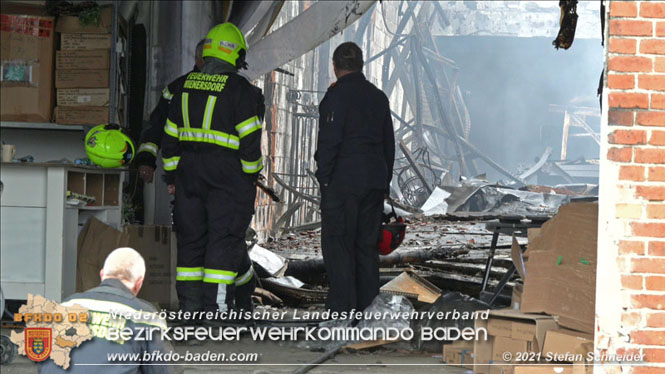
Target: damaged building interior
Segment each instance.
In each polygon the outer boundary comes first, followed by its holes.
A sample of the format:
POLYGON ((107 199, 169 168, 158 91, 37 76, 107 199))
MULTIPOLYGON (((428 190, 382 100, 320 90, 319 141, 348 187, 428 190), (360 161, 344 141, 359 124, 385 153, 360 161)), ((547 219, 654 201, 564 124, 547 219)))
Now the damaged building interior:
MULTIPOLYGON (((474 312, 491 310, 487 319, 374 319, 365 324, 418 330, 444 328, 487 328, 488 340, 402 338, 365 341, 219 341, 173 343, 177 351, 257 351, 261 358, 257 363, 200 367, 183 363, 172 368, 177 373, 238 372, 403 372, 408 364, 420 372, 511 374, 617 372, 643 374, 665 373, 665 324, 646 322, 651 309, 663 311, 663 277, 658 276, 660 286, 643 288, 659 299, 648 306, 625 307, 618 295, 628 273, 664 273, 662 242, 649 240, 665 236, 664 214, 651 216, 646 205, 662 207, 665 193, 618 206, 623 195, 612 161, 625 162, 611 155, 616 144, 650 148, 657 132, 649 127, 643 141, 622 143, 611 132, 613 110, 654 110, 662 115, 649 124, 635 122, 635 126, 664 126, 661 106, 632 107, 609 99, 614 89, 637 89, 608 86, 608 71, 620 71, 607 60, 625 53, 608 45, 612 32, 610 22, 633 16, 616 1, 207 1, 123 1, 71 2, 70 6, 100 7, 112 39, 108 107, 104 114, 137 139, 169 81, 191 70, 195 46, 214 24, 232 22, 247 36, 249 68, 243 74, 263 91, 265 108, 261 143, 263 162, 254 215, 245 240, 258 282, 252 298, 257 311, 285 311, 281 318, 255 321, 262 326, 317 326, 331 322, 314 314, 323 311, 329 285, 321 249, 321 189, 315 175, 320 103, 335 78, 331 61, 334 49, 343 42, 355 42, 364 52, 363 74, 389 98, 395 137, 395 167, 383 213, 394 212, 406 222, 406 235, 397 249, 380 257, 380 295, 368 309, 379 312, 474 312), (500 352, 577 353, 621 352, 631 349, 645 354, 654 372, 620 364, 599 368, 598 360, 561 357, 543 368, 508 358, 500 352), (649 270, 613 270, 632 234, 641 238, 630 255, 643 255, 660 262, 649 270), (611 222, 622 210, 637 206, 640 212, 625 217, 656 226, 650 234, 624 230, 632 221, 611 222), (624 337, 625 328, 654 331, 660 335, 645 343, 624 337), (637 313, 640 323, 624 325, 625 313, 637 313), (611 310, 607 319, 597 317, 601 308, 611 310), (306 311, 314 313, 309 320, 296 317, 306 311), (612 249, 601 255, 601 245, 612 249)), ((3 373, 33 373, 36 367, 7 343, 5 332, 23 327, 10 319, 31 292, 59 302, 67 296, 96 286, 105 257, 116 247, 135 247, 146 259, 146 280, 138 296, 166 310, 177 310, 175 226, 172 219, 173 199, 163 181, 163 163, 158 156, 153 182, 143 182, 135 165, 99 174, 91 169, 70 169, 58 180, 68 194, 55 213, 45 204, 45 219, 64 219, 55 231, 45 225, 37 231, 44 241, 10 239, 11 231, 29 237, 33 230, 8 223, 18 211, 12 180, 29 183, 19 166, 26 164, 77 163, 86 157, 81 144, 90 123, 43 120, 29 128, 3 114, 2 143, 17 146, 13 165, 5 160, 3 145, 2 247, 3 373), (56 237, 63 266, 35 280, 11 270, 24 267, 25 257, 8 254, 13 244, 44 248, 56 237)), ((639 13, 640 23, 661 17, 658 31, 631 37, 641 45, 652 35, 663 44, 665 4, 652 16, 639 13)), ((61 2, 42 1, 54 17, 81 17, 61 2)), ((643 169, 636 180, 663 189, 662 182, 643 169)), ((662 155, 644 163, 655 171, 665 160, 662 155)), ((639 93, 665 90, 661 75, 660 87, 639 86, 639 93)), ((52 258, 40 253, 37 266, 47 269, 52 258)), ((63 53, 67 31, 56 22, 63 53)), ((57 116, 61 98, 56 61, 57 116)), ((631 2, 640 13, 648 0, 631 2)))

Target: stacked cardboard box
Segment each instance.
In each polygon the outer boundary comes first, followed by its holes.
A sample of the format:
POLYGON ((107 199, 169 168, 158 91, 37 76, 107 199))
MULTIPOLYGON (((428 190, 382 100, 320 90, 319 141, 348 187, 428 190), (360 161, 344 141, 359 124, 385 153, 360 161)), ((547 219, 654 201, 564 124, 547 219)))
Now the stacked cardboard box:
POLYGON ((43 122, 50 122, 53 105, 53 62, 54 40, 54 18, 47 15, 44 7, 24 4, 3 3, 0 23, 1 27, 1 55, 0 79, 1 83, 0 96, 1 101, 0 112, 0 119, 4 121, 43 122))
POLYGON ((60 50, 56 52, 56 58, 55 85, 57 89, 57 106, 55 110, 55 119, 58 124, 96 124, 107 123, 109 118, 110 82, 111 12, 111 7, 101 9, 100 21, 99 25, 82 25, 78 17, 66 16, 59 19, 55 30, 60 33, 60 50))
POLYGON ((488 320, 476 319, 475 324, 476 331, 484 328, 488 334, 488 340, 480 339, 475 341, 473 354, 474 362, 474 374, 513 374, 516 363, 527 361, 529 357, 534 357, 538 354, 542 355, 546 332, 557 327, 556 321, 550 316, 539 314, 528 314, 512 309, 490 311, 488 320))
POLYGON ((450 344, 444 345, 442 355, 444 362, 450 365, 462 367, 470 369, 474 369, 474 359, 473 354, 474 346, 474 342, 470 341, 459 340, 450 344))
MULTIPOLYGON (((524 255, 526 259, 525 273, 522 277, 524 285, 514 287, 511 310, 491 311, 489 321, 476 321, 476 327, 487 327, 490 338, 487 342, 476 342, 474 349, 474 362, 488 365, 475 372, 509 374, 552 373, 587 374, 592 371, 594 330, 598 207, 597 203, 570 203, 560 208, 559 213, 539 229, 529 230, 529 246, 524 255), (527 342, 519 331, 523 328, 518 328, 529 316, 545 317, 547 322, 536 320, 536 335, 540 350, 535 350, 536 346, 527 342), (502 356, 515 358, 517 352, 542 352, 534 357, 541 362, 501 362, 502 356), (509 321, 512 328, 505 328, 509 321)), ((521 268, 522 259, 513 257, 516 267, 521 268)))

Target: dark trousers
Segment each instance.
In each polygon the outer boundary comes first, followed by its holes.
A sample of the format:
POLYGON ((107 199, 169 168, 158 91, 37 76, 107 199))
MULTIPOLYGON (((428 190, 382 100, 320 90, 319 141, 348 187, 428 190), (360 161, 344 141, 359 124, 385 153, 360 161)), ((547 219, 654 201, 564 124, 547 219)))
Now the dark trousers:
POLYGON ((384 190, 353 191, 351 194, 328 189, 322 192, 322 253, 330 287, 325 306, 334 311, 364 310, 379 293, 379 256, 377 246, 382 215, 384 190))
POLYGON ((254 277, 244 238, 252 216, 256 191, 249 178, 240 171, 240 163, 232 157, 213 154, 186 152, 182 155, 178 166, 176 180, 176 201, 174 219, 178 244, 176 288, 182 310, 195 311, 203 310, 210 311, 234 308, 251 309, 251 298, 254 288, 254 277))

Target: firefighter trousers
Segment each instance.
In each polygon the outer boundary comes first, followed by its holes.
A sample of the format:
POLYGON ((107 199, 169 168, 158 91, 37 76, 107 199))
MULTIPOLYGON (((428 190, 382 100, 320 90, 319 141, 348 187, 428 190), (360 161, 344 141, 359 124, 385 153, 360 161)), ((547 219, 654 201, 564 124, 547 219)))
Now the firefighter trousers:
POLYGON ((325 266, 330 287, 325 306, 334 311, 362 310, 369 306, 379 291, 379 256, 377 246, 380 230, 384 191, 374 189, 363 191, 345 192, 335 191, 329 187, 322 191, 322 249, 325 266))
POLYGON ((256 191, 249 177, 242 173, 239 160, 231 155, 212 153, 184 152, 179 162, 176 175, 176 183, 174 220, 178 245, 176 289, 178 294, 181 310, 190 311, 208 311, 236 309, 252 310, 251 296, 255 286, 253 272, 245 241, 245 233, 253 216, 256 191))

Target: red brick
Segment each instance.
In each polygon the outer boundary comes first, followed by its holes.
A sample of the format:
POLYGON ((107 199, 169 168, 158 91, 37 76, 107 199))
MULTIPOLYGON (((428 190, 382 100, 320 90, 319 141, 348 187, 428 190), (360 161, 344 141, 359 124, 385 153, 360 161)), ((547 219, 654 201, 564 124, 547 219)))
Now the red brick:
POLYGON ((612 108, 635 108, 648 109, 649 101, 648 94, 644 93, 633 93, 613 92, 609 92, 609 106, 612 108))
POLYGON ((639 52, 642 54, 650 54, 665 55, 665 40, 645 39, 640 42, 639 52))
POLYGON ((647 218, 652 219, 665 219, 665 204, 649 204, 647 207, 647 218))
POLYGON ((646 288, 647 290, 658 291, 665 291, 665 276, 649 276, 645 278, 646 283, 646 288))
POLYGON ((634 275, 622 275, 621 278, 621 282, 623 289, 635 290, 639 290, 643 289, 643 278, 642 276, 634 275))
POLYGON ((637 327, 640 325, 641 319, 641 314, 637 312, 626 312, 622 313, 622 323, 626 326, 633 327, 637 327))
POLYGON ((644 357, 644 361, 647 362, 652 362, 665 363, 665 349, 648 348, 644 348, 643 351, 644 357))
POLYGON ((665 242, 659 241, 650 241, 649 244, 648 248, 648 252, 650 256, 664 256, 665 258, 665 242))
POLYGON ((632 158, 632 148, 627 147, 621 148, 613 147, 608 150, 608 154, 607 156, 609 160, 619 162, 630 162, 632 158))
MULTIPOLYGON (((634 111, 629 111, 609 110, 608 115, 608 119, 609 125, 632 126, 634 121, 634 111)), ((653 97, 652 99, 652 106, 653 104, 653 97)))
POLYGON ((665 57, 656 57, 655 59, 654 68, 654 72, 665 72, 665 57))
POLYGON ((635 145, 642 144, 646 144, 646 132, 641 130, 616 130, 608 135, 608 140, 610 144, 635 145))
POLYGON ((653 130, 651 134, 649 142, 649 144, 654 145, 665 145, 665 131, 657 131, 653 130))
POLYGON ((635 156, 635 162, 640 163, 653 163, 660 164, 665 163, 665 149, 636 149, 635 156))
POLYGON ((648 178, 649 181, 665 181, 665 167, 649 167, 649 171, 648 178))
POLYGON ((613 147, 608 150, 608 155, 607 153, 608 160, 618 162, 630 162, 632 159, 632 148, 628 147, 621 148, 613 147))
POLYGON ((643 198, 652 201, 658 201, 665 200, 665 187, 657 186, 636 186, 636 197, 643 198))
POLYGON ((653 313, 648 313, 646 316, 646 321, 647 327, 654 327, 656 328, 661 327, 665 327, 665 312, 651 312, 653 313))
POLYGON ((665 109, 665 94, 660 94, 652 93, 651 96, 651 108, 654 109, 665 109))
POLYGON ((651 111, 647 112, 643 112, 637 113, 636 124, 647 126, 665 126, 665 112, 660 112, 651 111))
POLYGON ((612 18, 617 17, 636 17, 637 13, 637 6, 635 2, 629 1, 612 1, 610 5, 610 15, 612 18))
MULTIPOLYGON (((646 273, 665 274, 665 258, 647 258, 637 257, 632 259, 631 264, 631 268, 633 273, 646 273)), ((665 224, 661 224, 663 228, 665 228, 665 224)), ((665 301, 665 294, 662 296, 665 301)), ((635 223, 632 224, 635 225, 635 223)), ((665 307, 665 305, 662 306, 665 307)))
POLYGON ((644 167, 640 166, 620 166, 619 177, 620 180, 643 181, 645 180, 645 171, 644 167))
POLYGON ((608 77, 608 87, 614 89, 631 89, 635 88, 635 77, 631 74, 627 75, 623 75, 609 74, 608 77))
MULTIPOLYGON (((634 344, 651 345, 665 345, 665 334, 661 331, 654 331, 651 330, 647 331, 633 331, 630 335, 630 342, 634 344)), ((648 296, 653 296, 652 294, 648 296)))
POLYGON ((665 75, 638 75, 638 86, 643 89, 657 91, 665 91, 665 75))
POLYGON ((637 43, 635 39, 621 38, 611 38, 609 45, 609 52, 612 53, 631 54, 635 54, 637 49, 636 48, 637 43))
POLYGON ((665 37, 665 22, 657 22, 656 25, 656 36, 659 37, 665 37))
POLYGON ((653 2, 641 1, 640 4, 640 11, 639 13, 641 17, 648 18, 665 18, 665 3, 661 2, 653 2))
POLYGON ((615 56, 609 58, 608 68, 610 72, 652 72, 652 59, 648 57, 622 56, 615 56))
POLYGON ((619 243, 619 253, 623 255, 635 254, 640 255, 645 255, 645 247, 644 242, 637 241, 633 241, 621 240, 619 243))
POLYGON ((653 27, 652 22, 648 21, 624 20, 610 20, 610 35, 627 36, 653 36, 653 27))

